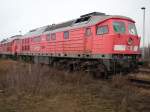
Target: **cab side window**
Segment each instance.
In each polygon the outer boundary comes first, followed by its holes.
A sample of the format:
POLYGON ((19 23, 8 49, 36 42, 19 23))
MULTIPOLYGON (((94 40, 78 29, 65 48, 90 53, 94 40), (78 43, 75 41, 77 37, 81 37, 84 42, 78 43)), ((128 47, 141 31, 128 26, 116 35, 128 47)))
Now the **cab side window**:
POLYGON ((92 34, 91 29, 92 28, 86 28, 85 31, 85 36, 90 36, 92 34))
POLYGON ((64 34, 64 39, 68 39, 69 37, 69 31, 65 31, 64 34))
POLYGON ((51 36, 52 35, 48 34, 46 36, 46 41, 50 41, 51 36))
POLYGON ((51 40, 56 40, 56 34, 54 33, 52 34, 51 35, 51 40))
POLYGON ((109 32, 108 27, 107 25, 103 26, 98 26, 97 29, 96 34, 98 35, 107 34, 109 32))

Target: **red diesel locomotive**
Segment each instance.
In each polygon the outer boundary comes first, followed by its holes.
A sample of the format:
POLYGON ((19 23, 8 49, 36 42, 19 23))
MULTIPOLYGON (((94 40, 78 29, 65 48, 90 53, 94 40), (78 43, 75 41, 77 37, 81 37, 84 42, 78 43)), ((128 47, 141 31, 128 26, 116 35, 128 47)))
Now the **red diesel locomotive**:
POLYGON ((121 16, 110 15, 106 15, 105 13, 95 12, 80 16, 80 18, 65 22, 64 23, 48 25, 43 27, 37 28, 30 31, 26 34, 21 36, 21 35, 14 36, 0 43, 0 55, 4 57, 13 57, 33 61, 34 63, 38 63, 51 64, 56 66, 60 65, 66 68, 73 70, 84 70, 92 72, 95 71, 96 75, 105 75, 109 72, 112 72, 132 70, 136 68, 140 52, 139 48, 140 44, 140 39, 137 33, 135 25, 135 21, 127 17, 121 16))

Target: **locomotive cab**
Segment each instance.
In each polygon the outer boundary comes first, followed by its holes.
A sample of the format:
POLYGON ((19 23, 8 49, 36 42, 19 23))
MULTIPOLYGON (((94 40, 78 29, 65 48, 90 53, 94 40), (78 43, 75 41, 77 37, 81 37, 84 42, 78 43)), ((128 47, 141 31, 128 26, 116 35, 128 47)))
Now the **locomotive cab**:
POLYGON ((135 26, 135 22, 133 21, 127 20, 116 19, 112 20, 112 33, 114 38, 113 49, 114 54, 121 54, 119 53, 123 54, 121 53, 126 54, 140 54, 139 50, 140 38, 138 36, 137 31, 135 26))
POLYGON ((139 45, 140 47, 140 39, 137 33, 136 26, 135 27, 135 22, 129 19, 112 19, 111 24, 112 22, 112 32, 111 32, 113 36, 113 47, 112 45, 113 50, 112 51, 113 57, 112 57, 119 66, 126 68, 128 68, 128 70, 131 70, 133 68, 137 68, 137 65, 140 54, 139 45))
POLYGON ((120 68, 117 70, 116 68, 116 71, 128 70, 124 68, 128 68, 129 71, 130 70, 133 68, 136 68, 140 54, 139 45, 140 47, 140 39, 137 33, 135 22, 131 19, 126 17, 118 16, 113 16, 103 21, 96 26, 96 37, 93 41, 93 42, 95 46, 94 48, 99 49, 96 51, 95 49, 95 53, 99 54, 103 54, 107 57, 110 57, 108 58, 111 62, 109 63, 112 63, 110 68, 114 68, 113 65, 118 68, 120 68))

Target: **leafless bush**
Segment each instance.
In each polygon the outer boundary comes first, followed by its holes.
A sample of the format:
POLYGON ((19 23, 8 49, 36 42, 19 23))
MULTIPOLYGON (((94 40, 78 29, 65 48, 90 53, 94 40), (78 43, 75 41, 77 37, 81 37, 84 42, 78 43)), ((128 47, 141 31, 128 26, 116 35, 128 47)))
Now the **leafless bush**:
MULTIPOLYGON (((64 72, 56 70, 58 69, 47 67, 49 66, 41 65, 37 65, 21 63, 11 63, 12 67, 11 65, 8 69, 6 68, 4 69, 2 65, 0 68, 0 73, 1 71, 0 80, 0 89, 4 89, 8 93, 12 93, 17 94, 15 93, 28 94, 45 94, 50 93, 54 90, 56 89, 60 89, 61 91, 61 87, 65 84, 71 84, 77 86, 81 85, 79 84, 89 83, 93 80, 87 75, 82 73, 70 73, 63 71, 64 72)), ((6 62, 4 65, 5 66, 6 62)), ((6 66, 8 66, 7 64, 6 66)))

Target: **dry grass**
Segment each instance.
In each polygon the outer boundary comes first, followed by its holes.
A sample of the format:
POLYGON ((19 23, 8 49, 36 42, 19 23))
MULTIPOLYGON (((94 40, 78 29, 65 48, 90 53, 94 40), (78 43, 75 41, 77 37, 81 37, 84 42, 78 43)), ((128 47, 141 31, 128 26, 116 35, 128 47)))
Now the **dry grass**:
POLYGON ((0 60, 0 112, 149 112, 150 96, 146 95, 137 94, 138 90, 131 88, 130 86, 124 77, 118 76, 114 77, 112 81, 95 80, 88 75, 84 73, 68 73, 65 71, 59 71, 56 69, 45 66, 28 64, 11 61, 0 60))
POLYGON ((116 74, 116 75, 112 77, 112 85, 113 87, 121 89, 123 87, 131 86, 130 85, 128 80, 128 76, 124 76, 120 74, 116 74))

